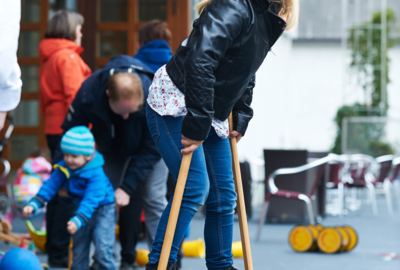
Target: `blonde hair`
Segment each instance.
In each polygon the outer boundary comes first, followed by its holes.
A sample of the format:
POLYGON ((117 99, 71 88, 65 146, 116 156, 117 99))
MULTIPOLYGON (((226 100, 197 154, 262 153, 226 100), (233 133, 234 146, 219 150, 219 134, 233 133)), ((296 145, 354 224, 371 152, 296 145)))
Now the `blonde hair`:
POLYGON ((62 10, 56 12, 48 23, 47 30, 45 34, 45 38, 63 38, 68 39, 74 41, 76 38, 76 29, 78 25, 83 25, 84 19, 82 15, 78 13, 70 11, 62 10))
POLYGON ((297 25, 299 16, 299 0, 271 0, 271 2, 273 2, 278 3, 282 5, 282 7, 278 14, 280 17, 286 21, 286 30, 289 30, 293 28, 297 25))
POLYGON ((135 98, 139 100, 141 105, 143 104, 144 94, 142 84, 139 76, 133 73, 125 72, 120 72, 110 76, 108 81, 108 85, 109 97, 110 101, 117 102, 122 99, 128 99, 135 98), (130 81, 120 81, 127 79, 130 81))
MULTIPOLYGON (((299 0, 270 0, 270 2, 273 2, 278 3, 282 5, 282 7, 278 15, 286 21, 287 25, 285 29, 288 30, 292 29, 293 27, 297 25, 299 14, 299 0)), ((197 10, 199 15, 204 11, 207 6, 212 0, 201 0, 195 7, 197 10)), ((268 0, 263 0, 266 1, 268 0)))
POLYGON ((195 8, 197 11, 199 15, 203 12, 206 7, 212 0, 203 0, 201 1, 197 4, 196 4, 195 8))

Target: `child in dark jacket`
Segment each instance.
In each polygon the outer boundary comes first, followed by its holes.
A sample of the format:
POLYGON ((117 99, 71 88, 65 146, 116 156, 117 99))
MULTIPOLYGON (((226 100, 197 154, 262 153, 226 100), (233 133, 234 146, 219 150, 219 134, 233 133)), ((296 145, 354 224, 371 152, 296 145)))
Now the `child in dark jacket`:
POLYGON ((71 218, 67 224, 67 230, 72 235, 73 241, 73 259, 72 270, 89 269, 89 259, 90 243, 93 241, 95 245, 95 259, 99 264, 101 269, 114 270, 116 269, 113 253, 113 246, 115 239, 115 215, 114 190, 102 167, 104 164, 103 156, 95 150, 95 143, 93 135, 87 127, 81 126, 77 126, 66 132, 61 141, 61 149, 64 154, 64 160, 54 166, 54 170, 49 180, 45 182, 35 197, 31 199, 28 205, 24 208, 23 213, 26 218, 39 209, 55 195, 62 186, 68 191, 68 195, 77 206, 76 214, 71 218))

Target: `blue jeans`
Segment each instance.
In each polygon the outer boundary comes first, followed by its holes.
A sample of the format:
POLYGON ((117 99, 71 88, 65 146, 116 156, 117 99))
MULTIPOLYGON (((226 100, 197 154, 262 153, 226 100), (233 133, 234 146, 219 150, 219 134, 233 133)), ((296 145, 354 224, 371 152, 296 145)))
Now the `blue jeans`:
POLYGON ((94 257, 98 265, 98 270, 117 270, 113 253, 113 247, 115 240, 115 227, 116 223, 115 218, 115 203, 112 204, 104 205, 97 208, 92 217, 86 225, 82 227, 72 236, 73 240, 73 262, 71 270, 89 270, 89 259, 90 245, 93 240, 95 247, 94 257))
MULTIPOLYGON (((180 245, 192 218, 202 204, 206 204, 206 215, 204 233, 204 238, 206 246, 206 261, 208 269, 225 269, 233 264, 231 249, 232 243, 234 209, 236 205, 236 196, 233 178, 231 153, 228 139, 220 139, 212 127, 208 137, 204 142, 193 154, 179 215, 169 260, 169 262, 175 262, 180 245)), ((183 117, 160 116, 147 105, 146 116, 151 135, 176 182, 178 177, 182 156, 180 152, 184 147, 181 143, 182 136, 181 129, 183 117)), ((149 258, 149 265, 158 263, 161 251, 172 202, 171 198, 160 220, 149 258)))

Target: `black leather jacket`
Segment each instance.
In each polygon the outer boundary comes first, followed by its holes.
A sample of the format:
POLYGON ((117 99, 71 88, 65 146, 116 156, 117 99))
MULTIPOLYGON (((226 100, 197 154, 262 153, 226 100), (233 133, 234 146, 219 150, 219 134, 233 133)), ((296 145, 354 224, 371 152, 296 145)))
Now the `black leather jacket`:
POLYGON ((285 21, 271 11, 271 3, 267 0, 213 0, 197 20, 193 24, 193 29, 188 39, 180 45, 176 53, 167 65, 167 71, 171 79, 184 94, 188 113, 183 119, 182 128, 182 135, 194 140, 203 140, 207 138, 213 117, 223 121, 227 119, 231 111, 233 111, 234 121, 234 129, 244 134, 253 115, 250 105, 252 98, 252 92, 255 85, 255 74, 265 58, 270 49, 282 34, 286 25, 285 21))

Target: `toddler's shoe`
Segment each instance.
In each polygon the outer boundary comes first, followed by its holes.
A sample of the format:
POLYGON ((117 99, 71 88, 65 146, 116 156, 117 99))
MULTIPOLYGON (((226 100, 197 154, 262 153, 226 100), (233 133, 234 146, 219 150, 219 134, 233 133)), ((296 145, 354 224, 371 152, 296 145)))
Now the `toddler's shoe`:
POLYGON ((120 265, 120 270, 138 270, 137 266, 134 264, 136 263, 130 264, 126 262, 122 262, 121 267, 120 265))
POLYGON ((52 256, 48 258, 48 263, 51 268, 67 268, 68 266, 68 257, 66 256, 60 256, 58 257, 52 256))
MULTIPOLYGON (((169 263, 166 270, 179 270, 178 266, 177 268, 177 264, 176 262, 174 263, 169 263)), ((158 264, 151 265, 147 264, 146 266, 146 270, 158 270, 158 264)))

